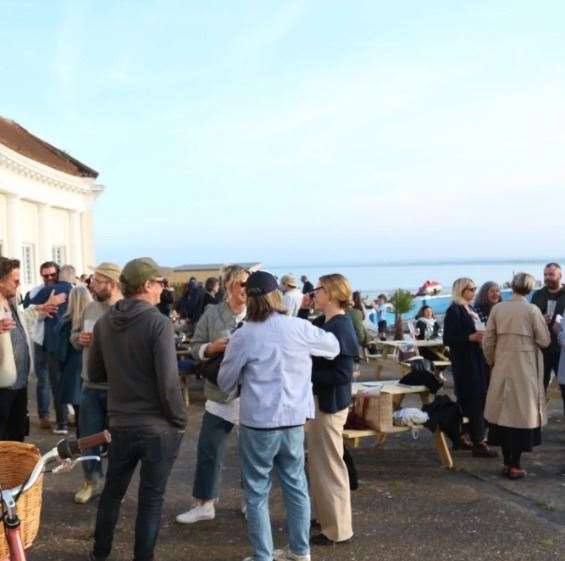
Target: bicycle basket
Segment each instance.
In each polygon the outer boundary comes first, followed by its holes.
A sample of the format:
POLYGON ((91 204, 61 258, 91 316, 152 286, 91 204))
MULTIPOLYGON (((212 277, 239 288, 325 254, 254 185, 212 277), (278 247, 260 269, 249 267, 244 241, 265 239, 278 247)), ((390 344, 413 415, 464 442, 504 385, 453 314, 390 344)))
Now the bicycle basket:
MULTIPOLYGON (((8 489, 24 483, 41 457, 38 449, 34 445, 17 442, 0 441, 0 484, 3 489, 8 489)), ((40 520, 42 497, 43 476, 41 475, 35 484, 17 500, 17 512, 21 522, 20 529, 24 548, 30 547, 38 532, 40 520)), ((0 559, 9 558, 9 551, 4 531, 0 529, 0 559)))

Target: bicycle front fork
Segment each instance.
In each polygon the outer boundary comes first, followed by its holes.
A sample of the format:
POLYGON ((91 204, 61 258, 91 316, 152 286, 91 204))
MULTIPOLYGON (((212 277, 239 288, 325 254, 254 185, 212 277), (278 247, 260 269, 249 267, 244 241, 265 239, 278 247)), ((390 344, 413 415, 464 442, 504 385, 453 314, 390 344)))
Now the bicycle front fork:
POLYGON ((11 493, 3 490, 2 499, 6 507, 6 515, 4 521, 4 526, 9 552, 9 557, 0 561, 26 561, 26 557, 21 536, 21 524, 16 509, 16 504, 11 493))

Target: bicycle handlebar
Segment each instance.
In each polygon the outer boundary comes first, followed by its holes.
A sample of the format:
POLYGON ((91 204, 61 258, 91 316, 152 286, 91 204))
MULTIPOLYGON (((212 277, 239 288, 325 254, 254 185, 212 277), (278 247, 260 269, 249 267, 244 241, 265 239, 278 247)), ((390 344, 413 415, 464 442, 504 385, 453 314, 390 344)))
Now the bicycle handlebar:
POLYGON ((59 442, 57 446, 57 450, 60 458, 65 459, 70 459, 79 455, 82 451, 101 445, 111 443, 111 434, 106 430, 99 433, 78 439, 66 439, 59 442))
POLYGON ((24 484, 5 491, 13 495, 17 495, 24 493, 32 487, 43 472, 45 465, 55 460, 59 460, 61 466, 66 460, 71 466, 82 459, 80 457, 82 451, 99 445, 106 444, 111 442, 111 434, 106 430, 94 435, 78 439, 72 438, 61 440, 57 446, 42 456, 35 466, 32 472, 24 484), (74 458, 79 458, 71 461, 74 458))

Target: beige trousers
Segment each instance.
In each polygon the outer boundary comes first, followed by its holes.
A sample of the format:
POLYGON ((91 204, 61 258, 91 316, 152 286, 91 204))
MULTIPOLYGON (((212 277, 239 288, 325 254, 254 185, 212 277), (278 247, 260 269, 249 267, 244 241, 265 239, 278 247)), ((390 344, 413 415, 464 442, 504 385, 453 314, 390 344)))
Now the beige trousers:
POLYGON ((327 414, 320 411, 316 402, 316 418, 308 423, 307 431, 308 453, 308 466, 313 506, 323 534, 329 539, 335 542, 347 540, 353 536, 350 492, 348 472, 343 459, 343 428, 346 421, 348 412, 347 408, 334 414, 327 414))

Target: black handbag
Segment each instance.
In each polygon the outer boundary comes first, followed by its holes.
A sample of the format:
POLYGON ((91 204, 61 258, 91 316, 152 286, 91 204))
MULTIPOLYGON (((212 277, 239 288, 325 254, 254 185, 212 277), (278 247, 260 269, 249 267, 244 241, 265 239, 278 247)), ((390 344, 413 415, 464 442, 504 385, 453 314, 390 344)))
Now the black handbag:
POLYGON ((204 378, 215 385, 217 385, 217 381, 220 368, 224 356, 224 352, 214 357, 209 360, 198 363, 195 370, 197 375, 204 378))

